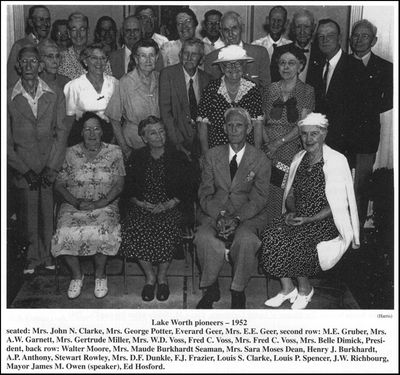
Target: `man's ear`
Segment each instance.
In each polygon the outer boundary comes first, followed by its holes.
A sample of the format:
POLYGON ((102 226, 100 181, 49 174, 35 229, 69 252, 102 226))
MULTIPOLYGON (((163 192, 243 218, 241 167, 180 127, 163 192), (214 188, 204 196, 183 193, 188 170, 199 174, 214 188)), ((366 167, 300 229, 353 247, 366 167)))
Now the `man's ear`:
POLYGON ((375 36, 372 41, 371 44, 371 49, 377 42, 377 37, 375 36))

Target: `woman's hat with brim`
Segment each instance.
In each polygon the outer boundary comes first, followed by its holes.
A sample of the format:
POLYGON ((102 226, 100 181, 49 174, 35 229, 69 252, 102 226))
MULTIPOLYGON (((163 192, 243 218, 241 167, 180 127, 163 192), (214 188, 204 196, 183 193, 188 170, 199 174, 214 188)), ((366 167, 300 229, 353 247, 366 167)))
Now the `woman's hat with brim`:
POLYGON ((221 62, 238 61, 245 61, 250 62, 254 61, 254 58, 248 56, 246 53, 245 49, 244 49, 238 45, 230 45, 225 47, 224 47, 219 50, 218 57, 212 64, 223 63, 221 62))

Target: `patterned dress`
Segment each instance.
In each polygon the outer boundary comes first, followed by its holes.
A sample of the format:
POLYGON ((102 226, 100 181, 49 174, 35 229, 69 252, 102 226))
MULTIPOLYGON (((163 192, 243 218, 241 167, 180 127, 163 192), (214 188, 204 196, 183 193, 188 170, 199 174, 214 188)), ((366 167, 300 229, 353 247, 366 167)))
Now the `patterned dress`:
MULTIPOLYGON (((122 223, 122 242, 120 251, 121 255, 131 258, 154 263, 161 263, 170 262, 173 258, 174 253, 177 247, 181 245, 182 237, 182 233, 183 217, 180 211, 175 207, 169 210, 156 214, 154 214, 134 204, 132 204, 128 211, 127 216, 122 223)), ((157 159, 150 157, 145 173, 144 200, 149 202, 155 204, 169 200, 166 193, 165 182, 165 172, 164 155, 157 159)))
MULTIPOLYGON (((99 253, 106 255, 115 255, 118 251, 121 242, 119 216, 118 200, 115 200, 106 207, 89 211, 79 210, 67 203, 62 203, 58 216, 56 232, 52 239, 52 247, 51 251, 54 257, 61 255, 87 256, 99 253)), ((57 177, 57 181, 66 183, 66 188, 75 198, 95 201, 107 195, 114 185, 116 180, 120 176, 125 176, 125 171, 122 153, 119 146, 102 143, 102 148, 93 160, 88 160, 81 144, 68 148, 64 164, 57 177)))
MULTIPOLYGON (((295 87, 287 100, 295 100, 295 107, 297 114, 297 120, 293 121, 288 120, 287 106, 284 104, 280 117, 273 114, 276 103, 283 100, 281 92, 281 81, 272 83, 266 90, 266 125, 265 129, 269 142, 273 142, 274 140, 281 139, 293 130, 301 116, 303 108, 310 112, 314 111, 315 103, 314 89, 310 86, 298 80, 295 87)), ((294 156, 302 147, 300 137, 298 137, 278 148, 273 157, 272 162, 272 167, 278 167, 285 175, 283 183, 279 186, 271 182, 267 207, 268 217, 268 222, 280 216, 282 212, 282 201, 285 184, 288 174, 289 167, 294 156)), ((277 170, 273 168, 272 177, 277 170)), ((262 148, 266 152, 266 144, 262 148)))
MULTIPOLYGON (((339 235, 332 217, 298 226, 289 226, 285 224, 285 215, 282 215, 267 226, 262 234, 261 264, 267 273, 276 277, 291 277, 312 276, 318 273, 320 269, 316 246, 319 242, 331 240, 339 235)), ((315 164, 308 171, 308 156, 306 153, 299 166, 292 186, 295 198, 296 216, 303 217, 312 217, 328 205, 325 193, 325 178, 323 170, 323 160, 315 164)))
MULTIPOLYGON (((211 148, 218 145, 223 145, 228 143, 228 138, 224 131, 224 114, 226 110, 232 107, 241 107, 247 110, 253 120, 263 120, 262 101, 262 96, 256 84, 244 78, 241 78, 240 87, 234 102, 231 100, 226 87, 224 77, 211 81, 203 91, 199 105, 198 115, 202 121, 208 122, 208 147, 211 148)), ((254 146, 254 133, 253 129, 247 137, 247 141, 254 146)))

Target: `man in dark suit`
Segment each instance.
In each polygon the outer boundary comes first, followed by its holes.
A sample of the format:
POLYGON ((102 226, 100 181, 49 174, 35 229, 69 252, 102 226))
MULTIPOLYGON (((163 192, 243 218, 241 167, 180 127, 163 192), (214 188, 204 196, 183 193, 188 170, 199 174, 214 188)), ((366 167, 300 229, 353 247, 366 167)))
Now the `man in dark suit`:
POLYGON ((180 63, 164 68, 160 74, 159 97, 160 113, 167 130, 170 141, 175 145, 177 149, 182 151, 187 155, 197 157, 200 150, 196 150, 196 130, 197 106, 200 100, 201 93, 208 83, 211 77, 198 67, 202 62, 204 55, 204 44, 200 39, 193 38, 184 41, 179 55, 180 63))
POLYGON ((29 8, 26 31, 27 36, 15 42, 11 49, 8 59, 7 66, 7 88, 8 88, 15 84, 19 77, 15 68, 19 51, 24 47, 28 45, 37 45, 42 40, 46 39, 50 31, 51 20, 50 17, 50 13, 47 7, 43 5, 36 5, 29 8))
POLYGON ((319 22, 316 35, 319 47, 325 59, 315 66, 315 70, 311 84, 315 90, 315 97, 316 101, 315 112, 326 114, 330 124, 330 130, 326 139, 326 144, 338 151, 348 156, 347 142, 346 137, 346 130, 349 124, 348 88, 351 84, 351 79, 348 72, 348 60, 349 56, 341 49, 341 40, 340 27, 334 20, 328 19, 324 19, 319 22))
MULTIPOLYGON (((313 14, 304 8, 293 15, 290 32, 290 37, 294 42, 295 46, 301 49, 306 58, 306 63, 303 69, 299 74, 299 78, 302 82, 310 84, 312 83, 312 77, 315 71, 315 67, 319 64, 323 57, 319 49, 318 45, 312 42, 312 39, 315 28, 315 23, 313 14)), ((274 82, 281 80, 278 64, 277 57, 280 53, 274 52, 271 59, 271 81, 274 82)))
POLYGON ((19 198, 19 209, 18 218, 22 226, 22 232, 26 237, 29 243, 27 255, 27 263, 24 270, 24 274, 33 274, 37 266, 43 265, 47 268, 54 269, 50 253, 50 247, 53 228, 53 184, 58 170, 61 166, 64 158, 68 127, 64 121, 65 117, 65 101, 64 96, 60 89, 55 85, 51 87, 37 76, 41 65, 38 49, 33 46, 26 46, 20 50, 17 59, 21 77, 14 86, 8 89, 7 100, 8 119, 7 124, 7 161, 13 172, 13 182, 19 198))
MULTIPOLYGON (((139 20, 136 16, 130 15, 124 19, 121 32, 121 35, 123 43, 123 47, 117 50, 112 52, 110 56, 110 62, 112 74, 115 78, 119 79, 125 74, 133 68, 134 62, 133 57, 131 60, 131 52, 133 47, 142 37, 142 28, 139 20)), ((163 64, 161 55, 160 54, 156 62, 156 70, 159 71, 163 68, 163 64)))
MULTIPOLYGON (((240 46, 246 50, 246 54, 254 59, 254 62, 245 66, 244 75, 249 79, 253 81, 257 84, 263 87, 270 83, 270 61, 268 51, 263 47, 246 43, 242 41, 242 28, 243 26, 241 17, 237 12, 230 11, 225 13, 221 19, 221 34, 226 46, 234 44, 240 46)), ((218 65, 213 65, 213 62, 218 59, 219 48, 206 55, 204 65, 204 70, 208 73, 215 79, 220 78, 222 73, 218 65)))
POLYGON ((377 42, 377 28, 367 20, 360 20, 353 25, 350 40, 350 44, 354 54, 349 57, 349 68, 351 79, 349 102, 349 107, 351 108, 347 139, 349 143, 349 147, 351 165, 355 167, 355 191, 361 228, 366 220, 368 203, 368 183, 371 176, 380 139, 380 114, 391 109, 393 105, 393 64, 372 53, 371 49, 377 42))
POLYGON ((197 309, 211 309, 214 302, 220 300, 220 292, 218 284, 218 275, 227 257, 233 264, 233 279, 231 285, 232 302, 231 309, 244 309, 246 305, 246 300, 244 291, 257 264, 256 253, 260 245, 260 240, 256 234, 258 230, 262 230, 266 221, 266 204, 268 195, 271 166, 264 153, 246 142, 246 136, 251 130, 251 118, 247 111, 240 107, 232 107, 225 112, 225 130, 229 140, 229 144, 214 147, 206 152, 202 172, 202 178, 199 190, 199 196, 201 208, 199 219, 200 225, 196 230, 195 239, 201 270, 201 278, 200 287, 206 289, 203 297, 197 305, 197 309))

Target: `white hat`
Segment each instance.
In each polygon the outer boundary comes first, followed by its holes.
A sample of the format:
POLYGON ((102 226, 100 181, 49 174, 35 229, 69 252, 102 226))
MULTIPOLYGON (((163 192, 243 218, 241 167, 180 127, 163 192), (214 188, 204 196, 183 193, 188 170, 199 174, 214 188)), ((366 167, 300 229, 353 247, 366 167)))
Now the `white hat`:
POLYGON ((246 61, 250 61, 248 62, 254 61, 254 58, 247 56, 245 49, 244 49, 238 45, 228 45, 230 46, 223 47, 219 50, 218 57, 212 64, 220 63, 222 62, 237 61, 241 60, 246 61))
POLYGON ((310 113, 302 120, 298 122, 298 126, 300 127, 305 126, 319 126, 324 128, 328 128, 329 124, 328 120, 325 115, 318 113, 310 113))

